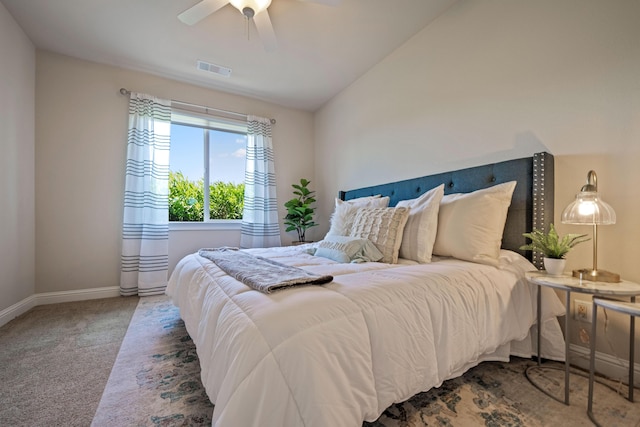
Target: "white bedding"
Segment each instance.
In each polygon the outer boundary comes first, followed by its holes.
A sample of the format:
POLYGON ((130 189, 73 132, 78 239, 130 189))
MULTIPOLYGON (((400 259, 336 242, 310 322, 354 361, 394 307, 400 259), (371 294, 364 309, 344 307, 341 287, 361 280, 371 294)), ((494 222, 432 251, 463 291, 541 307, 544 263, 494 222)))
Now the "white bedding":
MULTIPOLYGON (((321 286, 307 286, 284 290, 267 295, 253 290, 223 273, 215 264, 195 254, 181 260, 171 277, 167 292, 178 307, 197 348, 202 370, 202 381, 214 405, 213 426, 360 426, 363 420, 374 421, 390 405, 437 386, 485 360, 508 360, 509 354, 529 357, 533 352, 530 328, 536 321, 536 289, 524 280, 524 271, 535 269, 528 261, 513 252, 501 251, 500 268, 438 257, 430 264, 402 263, 394 265, 378 263, 342 264, 303 253, 308 246, 247 250, 252 254, 264 256, 317 273, 334 275, 334 282, 321 286)), ((543 329, 545 357, 562 361, 564 352, 562 336, 555 316, 564 313, 564 308, 552 290, 543 288, 543 329)))

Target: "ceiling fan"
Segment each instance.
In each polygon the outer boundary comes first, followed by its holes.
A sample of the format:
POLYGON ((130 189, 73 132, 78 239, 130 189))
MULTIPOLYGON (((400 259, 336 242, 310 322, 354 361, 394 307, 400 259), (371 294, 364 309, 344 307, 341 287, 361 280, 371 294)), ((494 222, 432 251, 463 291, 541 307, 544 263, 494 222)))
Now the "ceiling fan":
MULTIPOLYGON (((230 4, 240 11, 246 19, 254 21, 256 28, 266 50, 271 52, 277 48, 277 42, 275 34, 267 9, 270 5, 272 0, 203 0, 192 7, 179 14, 178 18, 187 25, 193 25, 225 6, 230 4)), ((343 0, 300 0, 305 1, 329 5, 337 5, 343 0)))

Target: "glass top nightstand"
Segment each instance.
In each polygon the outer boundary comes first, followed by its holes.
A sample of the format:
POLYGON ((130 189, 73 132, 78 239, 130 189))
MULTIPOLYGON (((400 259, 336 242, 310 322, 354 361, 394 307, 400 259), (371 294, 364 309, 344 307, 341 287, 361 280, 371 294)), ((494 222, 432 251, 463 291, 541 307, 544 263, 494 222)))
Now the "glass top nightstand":
MULTIPOLYGON (((636 296, 640 295, 640 284, 627 281, 622 281, 617 283, 597 282, 587 281, 568 275, 552 276, 543 271, 532 271, 526 273, 526 277, 530 282, 539 286, 537 296, 537 323, 538 327, 537 344, 537 365, 541 365, 541 292, 541 287, 544 286, 566 291, 565 305, 565 394, 564 403, 569 405, 569 379, 570 369, 569 356, 570 334, 569 324, 570 318, 570 292, 575 292, 600 296, 629 298, 630 302, 635 302, 636 296)), ((633 361, 634 355, 635 318, 631 316, 630 327, 630 360, 633 361)), ((562 401, 537 385, 527 376, 531 383, 543 392, 558 401, 562 401)), ((633 363, 630 363, 630 381, 633 381, 633 363)))

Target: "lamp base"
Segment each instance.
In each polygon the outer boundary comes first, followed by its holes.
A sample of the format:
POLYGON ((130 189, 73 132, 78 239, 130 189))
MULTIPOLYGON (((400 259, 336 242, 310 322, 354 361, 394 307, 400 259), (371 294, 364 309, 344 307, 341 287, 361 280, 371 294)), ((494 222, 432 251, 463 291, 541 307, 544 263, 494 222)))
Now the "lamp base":
POLYGON ((580 278, 584 280, 598 282, 617 283, 621 281, 619 274, 614 273, 602 270, 581 269, 579 270, 573 270, 573 277, 580 278))

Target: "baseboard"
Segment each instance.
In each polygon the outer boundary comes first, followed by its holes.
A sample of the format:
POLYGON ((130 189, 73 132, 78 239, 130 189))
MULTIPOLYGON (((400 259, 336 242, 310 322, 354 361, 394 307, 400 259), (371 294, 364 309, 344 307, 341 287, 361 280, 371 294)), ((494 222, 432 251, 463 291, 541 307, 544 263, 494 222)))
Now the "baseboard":
POLYGON ((32 295, 19 302, 1 311, 0 312, 0 326, 4 325, 16 317, 26 312, 37 305, 37 300, 36 295, 32 295))
POLYGON ((52 292, 36 294, 37 301, 37 305, 43 305, 57 303, 78 301, 114 297, 120 296, 118 286, 106 287, 90 289, 67 291, 52 292))
MULTIPOLYGON (((596 361, 596 372, 609 378, 622 381, 624 384, 628 384, 629 363, 627 359, 628 355, 623 358, 619 358, 609 354, 596 351, 595 357, 596 361)), ((571 365, 575 366, 588 371, 590 362, 590 354, 589 349, 575 344, 570 344, 570 361, 571 365)), ((635 387, 640 387, 640 366, 634 363, 634 381, 635 387)))
POLYGON ((4 325, 16 317, 26 312, 35 306, 59 303, 105 298, 116 297, 120 295, 118 286, 106 287, 90 289, 68 291, 50 292, 35 294, 1 311, 0 312, 0 326, 4 325))

